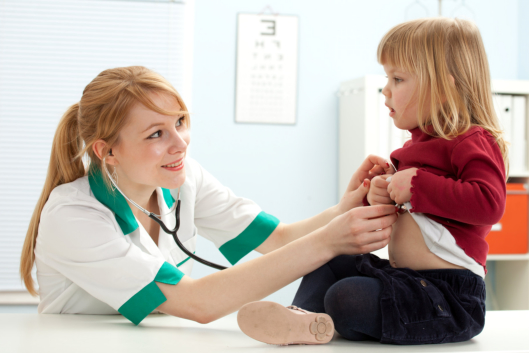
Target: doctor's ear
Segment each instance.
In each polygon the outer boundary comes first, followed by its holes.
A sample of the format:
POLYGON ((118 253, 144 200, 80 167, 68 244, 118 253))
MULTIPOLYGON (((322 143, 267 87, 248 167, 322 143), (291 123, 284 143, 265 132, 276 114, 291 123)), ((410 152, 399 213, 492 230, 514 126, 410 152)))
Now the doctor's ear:
POLYGON ((97 157, 101 160, 105 159, 105 163, 111 165, 117 165, 118 163, 113 153, 112 152, 112 148, 108 149, 108 146, 106 142, 102 140, 97 140, 92 146, 93 151, 97 157))

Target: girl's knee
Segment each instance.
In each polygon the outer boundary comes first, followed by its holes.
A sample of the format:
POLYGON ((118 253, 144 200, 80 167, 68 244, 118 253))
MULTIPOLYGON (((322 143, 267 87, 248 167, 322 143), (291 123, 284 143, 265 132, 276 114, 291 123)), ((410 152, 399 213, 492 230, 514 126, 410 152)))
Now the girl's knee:
POLYGON ((341 280, 330 287, 325 296, 324 301, 325 312, 333 319, 336 330, 345 338, 351 340, 365 340, 371 337, 377 337, 378 330, 381 329, 381 319, 379 301, 380 294, 382 286, 378 279, 363 277, 352 277, 341 280))

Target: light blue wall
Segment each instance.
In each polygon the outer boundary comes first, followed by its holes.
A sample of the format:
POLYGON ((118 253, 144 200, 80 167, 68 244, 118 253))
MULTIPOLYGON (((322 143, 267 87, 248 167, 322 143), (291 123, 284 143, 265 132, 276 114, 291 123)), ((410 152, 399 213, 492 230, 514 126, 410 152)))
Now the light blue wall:
POLYGON ((529 80, 529 22, 527 18, 529 14, 529 1, 525 0, 519 0, 518 19, 519 26, 518 45, 519 52, 518 71, 518 78, 520 79, 529 80))
MULTIPOLYGON (((251 0, 196 0, 193 80, 192 141, 191 155, 222 182, 237 194, 254 200, 265 210, 287 223, 305 219, 337 203, 337 170, 338 100, 336 93, 340 82, 369 74, 383 74, 382 69, 376 61, 376 48, 382 35, 393 26, 405 20, 406 8, 415 1, 375 0, 334 0, 318 1, 296 0, 285 1, 271 0, 266 2, 251 0), (280 14, 298 15, 300 20, 298 117, 296 126, 234 124, 234 110, 236 37, 236 13, 259 13, 267 3, 280 14)), ((527 0, 466 0, 472 12, 460 7, 461 1, 444 1, 443 14, 449 16, 473 17, 481 30, 489 58, 493 79, 517 79, 520 73, 528 73, 527 48, 523 53, 518 51, 521 40, 518 23, 528 14, 527 0), (526 15, 518 14, 518 9, 524 9, 526 15)), ((200 241, 197 253, 217 261, 223 260, 207 241, 200 241)), ((288 305, 294 292, 294 285, 275 294, 272 299, 288 305)), ((437 0, 423 0, 431 17, 437 14, 437 0)), ((193 275, 196 279, 212 271, 197 264, 193 275)), ((415 7, 408 10, 408 19, 425 15, 420 8, 415 7)))

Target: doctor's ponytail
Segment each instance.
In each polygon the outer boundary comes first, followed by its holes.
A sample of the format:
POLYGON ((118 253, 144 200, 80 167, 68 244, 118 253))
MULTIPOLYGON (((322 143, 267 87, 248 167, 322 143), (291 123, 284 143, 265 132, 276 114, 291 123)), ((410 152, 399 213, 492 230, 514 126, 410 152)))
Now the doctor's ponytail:
MULTIPOLYGON (((32 216, 28 229, 21 256, 20 273, 28 292, 33 295, 37 295, 31 273, 35 260, 35 249, 39 225, 42 211, 53 189, 59 185, 71 182, 86 175, 90 169, 102 169, 101 160, 95 153, 93 149, 94 143, 99 140, 105 141, 107 145, 102 155, 106 155, 111 147, 119 143, 119 134, 126 122, 126 118, 129 111, 135 104, 140 103, 146 107, 161 114, 174 116, 185 115, 184 124, 189 127, 189 117, 186 106, 173 86, 159 74, 141 66, 133 66, 109 69, 102 72, 85 87, 80 102, 73 105, 68 109, 61 119, 54 137, 48 170, 43 189, 32 216), (158 93, 175 98, 182 110, 178 111, 167 111, 157 106, 150 97, 150 93, 158 93)), ((102 173, 105 180, 107 174, 102 173)))
POLYGON ((83 142, 80 136, 78 118, 79 104, 77 103, 69 108, 60 121, 53 140, 50 161, 44 186, 41 194, 33 213, 28 229, 22 251, 20 270, 21 276, 29 293, 33 295, 37 295, 31 273, 35 259, 34 251, 40 218, 42 210, 52 190, 59 185, 73 181, 85 175, 85 169, 82 161, 79 155, 83 148, 83 142))

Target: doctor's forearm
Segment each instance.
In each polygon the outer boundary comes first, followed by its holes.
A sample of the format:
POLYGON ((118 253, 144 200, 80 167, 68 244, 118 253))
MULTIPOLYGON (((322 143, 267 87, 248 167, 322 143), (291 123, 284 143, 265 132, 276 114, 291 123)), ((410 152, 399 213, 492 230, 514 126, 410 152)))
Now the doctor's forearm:
POLYGON ((333 206, 318 214, 314 216, 301 221, 296 222, 291 224, 285 224, 282 233, 282 245, 285 245, 306 235, 326 225, 333 219, 340 214, 337 206, 333 206))
POLYGON ((162 311, 180 317, 189 319, 203 323, 211 322, 235 311, 248 302, 260 300, 319 267, 333 258, 335 254, 325 242, 326 237, 325 233, 326 229, 322 228, 293 243, 287 245, 266 255, 204 277, 196 280, 184 277, 185 281, 173 286, 162 284, 158 284, 164 294, 168 300, 158 308, 162 311))
POLYGON ((255 250, 263 255, 282 247, 328 224, 333 219, 340 214, 337 206, 333 206, 319 214, 310 218, 290 224, 280 223, 271 235, 258 247, 255 250))
POLYGON ((265 255, 195 280, 185 277, 176 285, 157 283, 168 300, 157 308, 172 315, 204 323, 218 319, 235 311, 248 302, 260 300, 310 272, 320 267, 338 255, 367 253, 385 247, 389 242, 392 225, 397 219, 393 205, 382 205, 353 209, 334 219, 328 224, 265 255))

